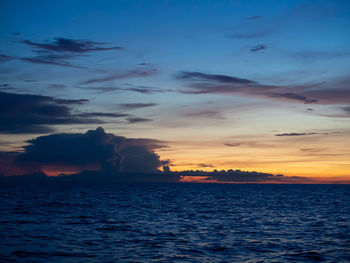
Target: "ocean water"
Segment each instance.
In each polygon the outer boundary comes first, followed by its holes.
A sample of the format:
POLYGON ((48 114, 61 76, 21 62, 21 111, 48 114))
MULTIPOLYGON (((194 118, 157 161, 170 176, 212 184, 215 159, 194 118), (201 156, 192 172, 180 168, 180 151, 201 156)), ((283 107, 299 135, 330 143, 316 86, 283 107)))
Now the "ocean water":
POLYGON ((32 184, 0 183, 0 262, 179 262, 350 262, 350 185, 269 185, 235 184, 81 184, 58 183, 32 184))

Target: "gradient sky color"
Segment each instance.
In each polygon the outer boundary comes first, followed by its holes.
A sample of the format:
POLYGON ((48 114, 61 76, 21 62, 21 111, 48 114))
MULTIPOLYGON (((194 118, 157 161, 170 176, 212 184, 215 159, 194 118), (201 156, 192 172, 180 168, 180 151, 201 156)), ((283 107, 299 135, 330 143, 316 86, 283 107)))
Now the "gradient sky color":
POLYGON ((163 160, 170 160, 172 170, 196 169, 201 170, 241 169, 293 176, 350 179, 350 1, 129 1, 1 1, 0 60, 1 93, 48 96, 60 105, 63 100, 87 100, 68 104, 75 121, 31 124, 30 129, 19 132, 11 128, 0 130, 0 151, 14 151, 25 145, 25 141, 43 134, 63 132, 81 132, 101 126, 108 132, 135 138, 151 138, 161 141, 164 146, 155 150, 163 160), (43 125, 51 130, 38 129, 43 125))

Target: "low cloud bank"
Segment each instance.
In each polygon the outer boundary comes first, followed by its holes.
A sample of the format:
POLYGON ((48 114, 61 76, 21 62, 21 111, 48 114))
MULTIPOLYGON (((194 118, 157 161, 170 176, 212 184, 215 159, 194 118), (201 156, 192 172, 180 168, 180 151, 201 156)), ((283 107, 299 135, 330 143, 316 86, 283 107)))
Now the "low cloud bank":
MULTIPOLYGON (((309 178, 301 177, 290 177, 259 172, 252 172, 237 170, 214 170, 210 172, 202 171, 180 171, 172 172, 168 166, 169 162, 162 159, 153 151, 166 146, 160 141, 152 139, 138 138, 129 138, 106 132, 100 127, 95 130, 89 130, 85 133, 60 133, 43 136, 27 141, 27 145, 23 147, 22 151, 14 152, 0 152, 0 181, 15 181, 26 182, 30 181, 41 182, 55 181, 84 182, 181 182, 185 178, 204 178, 203 182, 253 183, 309 183, 316 182, 309 178), (57 176, 46 176, 54 171, 57 176), (159 171, 162 166, 164 171, 159 171)), ((199 167, 213 167, 213 165, 200 163, 199 167)))
POLYGON ((101 127, 94 130, 90 130, 85 133, 61 133, 38 137, 28 141, 28 145, 23 147, 24 152, 10 153, 1 153, 2 160, 9 159, 13 165, 12 169, 4 164, 0 168, 0 174, 15 174, 20 170, 29 175, 24 175, 9 179, 28 180, 53 180, 52 178, 47 178, 43 171, 55 169, 63 171, 67 170, 82 171, 71 175, 62 175, 54 180, 92 181, 104 181, 108 180, 117 181, 177 181, 179 176, 173 175, 168 175, 167 177, 157 178, 161 175, 158 168, 168 163, 168 161, 162 161, 154 150, 163 146, 160 141, 149 139, 128 138, 107 133, 101 127))

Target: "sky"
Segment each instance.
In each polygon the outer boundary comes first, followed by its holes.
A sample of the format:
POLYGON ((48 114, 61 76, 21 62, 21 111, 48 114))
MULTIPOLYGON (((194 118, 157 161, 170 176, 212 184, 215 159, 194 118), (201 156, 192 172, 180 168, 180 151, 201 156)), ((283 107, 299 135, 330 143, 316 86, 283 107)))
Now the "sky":
MULTIPOLYGON (((75 143, 94 140, 90 150, 100 149, 104 153, 114 146, 114 154, 106 153, 109 165, 125 171, 137 166, 136 172, 140 170, 154 171, 167 164, 172 171, 195 170, 206 171, 236 169, 330 181, 350 179, 350 1, 131 1, 0 1, 0 106, 0 174, 15 174, 26 173, 33 168, 54 175, 105 165, 105 161, 93 159, 99 154, 77 160, 63 157, 66 151, 73 151, 75 143), (128 160, 128 156, 139 156, 128 164, 115 166, 116 160, 128 160), (61 155, 50 156, 57 151, 58 144, 63 147, 61 155), (24 160, 31 163, 30 168, 18 163, 24 160)), ((83 156, 86 149, 79 144, 76 156, 83 156)))

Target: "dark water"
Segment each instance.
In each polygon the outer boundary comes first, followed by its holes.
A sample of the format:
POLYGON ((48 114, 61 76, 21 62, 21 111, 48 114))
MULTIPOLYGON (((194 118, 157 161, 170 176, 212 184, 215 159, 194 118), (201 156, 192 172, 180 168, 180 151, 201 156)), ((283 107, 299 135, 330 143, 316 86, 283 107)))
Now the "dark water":
POLYGON ((122 185, 114 184, 88 185, 71 185, 67 183, 55 184, 54 183, 21 185, 12 183, 0 184, 1 225, 0 232, 0 262, 7 262, 350 262, 350 185, 234 185, 196 184, 122 185))

